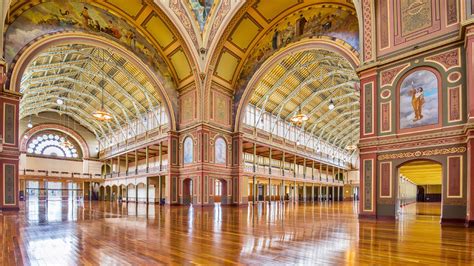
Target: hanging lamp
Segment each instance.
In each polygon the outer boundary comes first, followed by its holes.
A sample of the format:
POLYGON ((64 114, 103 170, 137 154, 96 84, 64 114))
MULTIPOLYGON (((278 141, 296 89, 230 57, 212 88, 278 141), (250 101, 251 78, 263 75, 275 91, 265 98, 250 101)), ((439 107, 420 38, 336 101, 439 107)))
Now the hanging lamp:
POLYGON ((297 107, 299 108, 298 112, 290 119, 291 121, 292 122, 298 125, 298 126, 309 119, 307 115, 302 113, 301 108, 301 106, 297 107))
MULTIPOLYGON (((92 115, 94 118, 100 121, 106 121, 112 119, 112 115, 104 109, 104 86, 101 86, 101 107, 100 109, 93 112, 92 115)), ((100 63, 104 63, 103 52, 102 50, 102 62, 100 63)))

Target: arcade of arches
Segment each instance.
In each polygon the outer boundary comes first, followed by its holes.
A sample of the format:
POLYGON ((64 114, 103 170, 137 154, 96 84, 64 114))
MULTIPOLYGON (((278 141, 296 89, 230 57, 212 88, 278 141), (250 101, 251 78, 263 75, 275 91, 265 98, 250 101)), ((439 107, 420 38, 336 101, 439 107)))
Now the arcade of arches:
POLYGON ((406 262, 466 264, 474 260, 474 188, 474 121, 474 1, 448 0, 431 1, 377 0, 129 0, 47 1, 5 0, 1 3, 0 70, 0 225, 0 260, 2 264, 57 263, 58 259, 66 264, 125 263, 195 263, 204 264, 272 262, 326 264, 406 262), (83 241, 109 247, 99 252, 79 245, 51 254, 41 254, 52 241, 33 248, 41 226, 56 223, 61 232, 44 238, 65 238, 77 233, 65 227, 64 220, 73 221, 85 234, 83 241), (212 237, 209 248, 224 251, 206 255, 195 233, 212 237), (129 236, 125 240, 101 229, 101 223, 129 236), (431 242, 413 235, 416 229, 439 237, 431 242), (379 237, 383 230, 391 232, 390 241, 379 237), (122 241, 131 241, 137 245, 134 252, 122 241), (137 230, 133 235, 122 225, 127 224, 137 230), (456 242, 457 248, 446 248, 447 242, 456 242), (288 258, 276 253, 287 248, 288 258), (420 242, 424 251, 412 251, 420 242), (135 241, 145 233, 147 241, 135 241), (375 223, 370 220, 390 220, 386 223, 375 223), (108 221, 107 217, 116 217, 118 222, 108 221))

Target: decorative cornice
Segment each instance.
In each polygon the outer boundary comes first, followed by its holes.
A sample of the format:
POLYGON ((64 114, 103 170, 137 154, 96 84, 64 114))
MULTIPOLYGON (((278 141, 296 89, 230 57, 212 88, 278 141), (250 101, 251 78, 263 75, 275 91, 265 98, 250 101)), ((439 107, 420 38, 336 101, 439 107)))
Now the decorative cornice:
POLYGON ((408 158, 413 158, 431 156, 444 155, 462 153, 466 152, 467 149, 464 147, 453 147, 451 148, 435 149, 420 151, 406 152, 387 154, 380 155, 376 158, 380 161, 385 160, 399 159, 408 158))

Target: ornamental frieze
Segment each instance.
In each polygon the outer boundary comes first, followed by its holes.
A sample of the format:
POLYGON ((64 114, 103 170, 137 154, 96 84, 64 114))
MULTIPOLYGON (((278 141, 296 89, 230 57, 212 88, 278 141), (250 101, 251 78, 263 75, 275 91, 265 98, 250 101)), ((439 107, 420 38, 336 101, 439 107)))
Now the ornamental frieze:
POLYGON ((464 147, 454 147, 450 148, 436 149, 420 151, 406 152, 397 153, 391 154, 387 154, 379 155, 378 158, 379 161, 385 160, 398 159, 409 158, 424 157, 431 156, 444 155, 462 153, 466 152, 466 148, 464 147))

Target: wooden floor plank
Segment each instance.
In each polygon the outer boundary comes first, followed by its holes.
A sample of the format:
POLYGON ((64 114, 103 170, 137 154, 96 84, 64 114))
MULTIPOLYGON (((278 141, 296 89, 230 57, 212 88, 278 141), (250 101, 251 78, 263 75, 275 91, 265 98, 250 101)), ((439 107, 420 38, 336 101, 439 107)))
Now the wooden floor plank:
POLYGON ((75 202, 53 201, 46 203, 31 202, 24 205, 19 213, 0 213, 0 238, 2 245, 0 249, 0 261, 4 265, 46 265, 50 264, 73 265, 119 264, 125 265, 176 264, 198 264, 203 265, 226 264, 365 264, 393 265, 418 263, 427 264, 471 265, 474 261, 474 230, 455 226, 442 227, 439 223, 439 216, 417 215, 415 213, 436 213, 439 205, 422 204, 409 206, 404 212, 400 221, 377 221, 357 220, 357 205, 350 202, 303 204, 281 203, 250 205, 246 208, 222 207, 154 206, 97 202, 79 204, 75 202))

